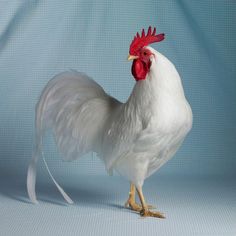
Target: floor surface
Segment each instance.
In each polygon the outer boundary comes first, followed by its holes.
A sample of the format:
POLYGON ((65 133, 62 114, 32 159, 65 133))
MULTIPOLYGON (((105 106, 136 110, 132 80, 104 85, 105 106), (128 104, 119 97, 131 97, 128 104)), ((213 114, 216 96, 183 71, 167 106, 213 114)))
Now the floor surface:
POLYGON ((144 235, 172 235, 189 236, 193 235, 236 236, 236 186, 235 181, 231 180, 214 178, 197 180, 192 178, 150 178, 145 182, 144 191, 147 201, 151 204, 157 205, 159 210, 166 214, 166 219, 146 218, 142 218, 136 213, 124 207, 124 203, 127 199, 128 195, 129 185, 125 180, 117 176, 112 177, 104 176, 96 177, 98 176, 77 176, 78 180, 74 185, 62 181, 62 186, 75 202, 75 205, 67 205, 52 184, 42 183, 37 185, 37 190, 38 198, 40 203, 36 205, 30 203, 27 197, 25 183, 19 179, 1 180, 0 183, 1 188, 0 195, 0 235, 42 235, 87 235, 144 235))

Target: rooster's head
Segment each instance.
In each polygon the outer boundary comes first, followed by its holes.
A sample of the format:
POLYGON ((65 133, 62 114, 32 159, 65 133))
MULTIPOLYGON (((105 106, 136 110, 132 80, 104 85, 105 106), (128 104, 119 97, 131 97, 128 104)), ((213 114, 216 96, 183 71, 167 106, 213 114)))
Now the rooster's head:
POLYGON ((145 46, 149 46, 148 45, 153 43, 162 41, 164 38, 164 34, 160 34, 156 35, 156 28, 153 29, 153 32, 151 27, 149 27, 146 35, 144 29, 142 30, 141 37, 139 33, 137 33, 132 42, 130 46, 129 54, 128 56, 128 60, 133 60, 132 71, 132 73, 136 81, 143 80, 146 78, 147 73, 148 73, 151 66, 151 59, 150 59, 153 54, 150 49, 145 46))

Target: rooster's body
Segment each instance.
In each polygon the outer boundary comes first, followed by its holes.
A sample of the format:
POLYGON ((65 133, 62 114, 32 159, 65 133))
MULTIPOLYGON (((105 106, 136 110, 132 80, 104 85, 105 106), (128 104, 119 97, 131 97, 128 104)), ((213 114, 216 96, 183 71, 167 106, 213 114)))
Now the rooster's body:
MULTIPOLYGON (((143 215, 160 216, 144 208, 145 203, 142 194, 142 187, 144 180, 156 171, 175 154, 192 126, 192 114, 191 109, 185 97, 180 77, 173 64, 164 56, 152 48, 145 45, 144 49, 150 53, 149 61, 150 65, 144 77, 137 60, 133 65, 133 74, 137 81, 127 102, 122 103, 105 93, 103 89, 95 82, 85 75, 75 71, 65 72, 56 76, 48 84, 44 90, 38 103, 36 119, 37 141, 35 156, 33 160, 37 159, 42 147, 42 136, 45 129, 52 128, 57 145, 65 160, 73 160, 91 151, 96 153, 104 162, 107 170, 110 174, 114 169, 131 182, 131 194, 127 203, 135 210, 139 210, 143 215), (135 187, 137 190, 143 207, 139 207, 134 201, 135 187)), ((30 164, 28 176, 28 191, 32 200, 36 201, 35 189, 35 160, 30 164)), ((71 200, 61 189, 65 198, 71 200)))

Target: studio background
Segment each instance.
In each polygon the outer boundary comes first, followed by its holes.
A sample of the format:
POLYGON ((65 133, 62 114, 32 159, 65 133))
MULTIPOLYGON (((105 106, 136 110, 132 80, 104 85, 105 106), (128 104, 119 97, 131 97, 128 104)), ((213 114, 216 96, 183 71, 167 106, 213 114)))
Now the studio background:
POLYGON ((229 235, 236 235, 236 187, 235 183, 236 171, 236 92, 236 27, 236 3, 232 1, 189 1, 185 0, 167 1, 163 0, 153 1, 45 1, 41 0, 29 1, 4 1, 0 2, 0 192, 0 235, 38 235, 94 235, 108 235, 112 232, 119 234, 156 235, 229 235), (117 175, 109 178, 101 161, 93 155, 68 163, 61 160, 51 135, 47 133, 44 143, 44 152, 50 168, 54 176, 76 203, 74 206, 66 206, 51 182, 41 161, 38 165, 37 188, 40 204, 36 206, 28 202, 25 184, 28 164, 30 160, 33 146, 35 106, 42 90, 48 81, 55 75, 65 70, 74 69, 84 72, 96 80, 107 92, 125 103, 135 83, 130 71, 131 63, 126 60, 130 43, 135 33, 143 28, 147 29, 149 25, 156 26, 158 33, 165 33, 166 37, 164 41, 152 46, 173 62, 181 76, 186 96, 192 108, 194 117, 192 130, 175 157, 144 183, 144 191, 152 202, 162 211, 167 213, 167 220, 150 219, 140 220, 138 215, 122 207, 128 195, 129 183, 117 175))

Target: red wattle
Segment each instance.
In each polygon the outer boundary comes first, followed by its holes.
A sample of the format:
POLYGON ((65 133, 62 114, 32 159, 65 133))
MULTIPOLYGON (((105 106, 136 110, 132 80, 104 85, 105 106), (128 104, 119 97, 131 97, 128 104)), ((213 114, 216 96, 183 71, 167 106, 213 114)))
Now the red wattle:
POLYGON ((135 60, 134 59, 132 66, 132 74, 134 77, 136 81, 143 80, 145 79, 150 67, 145 64, 144 62, 139 59, 135 60))

